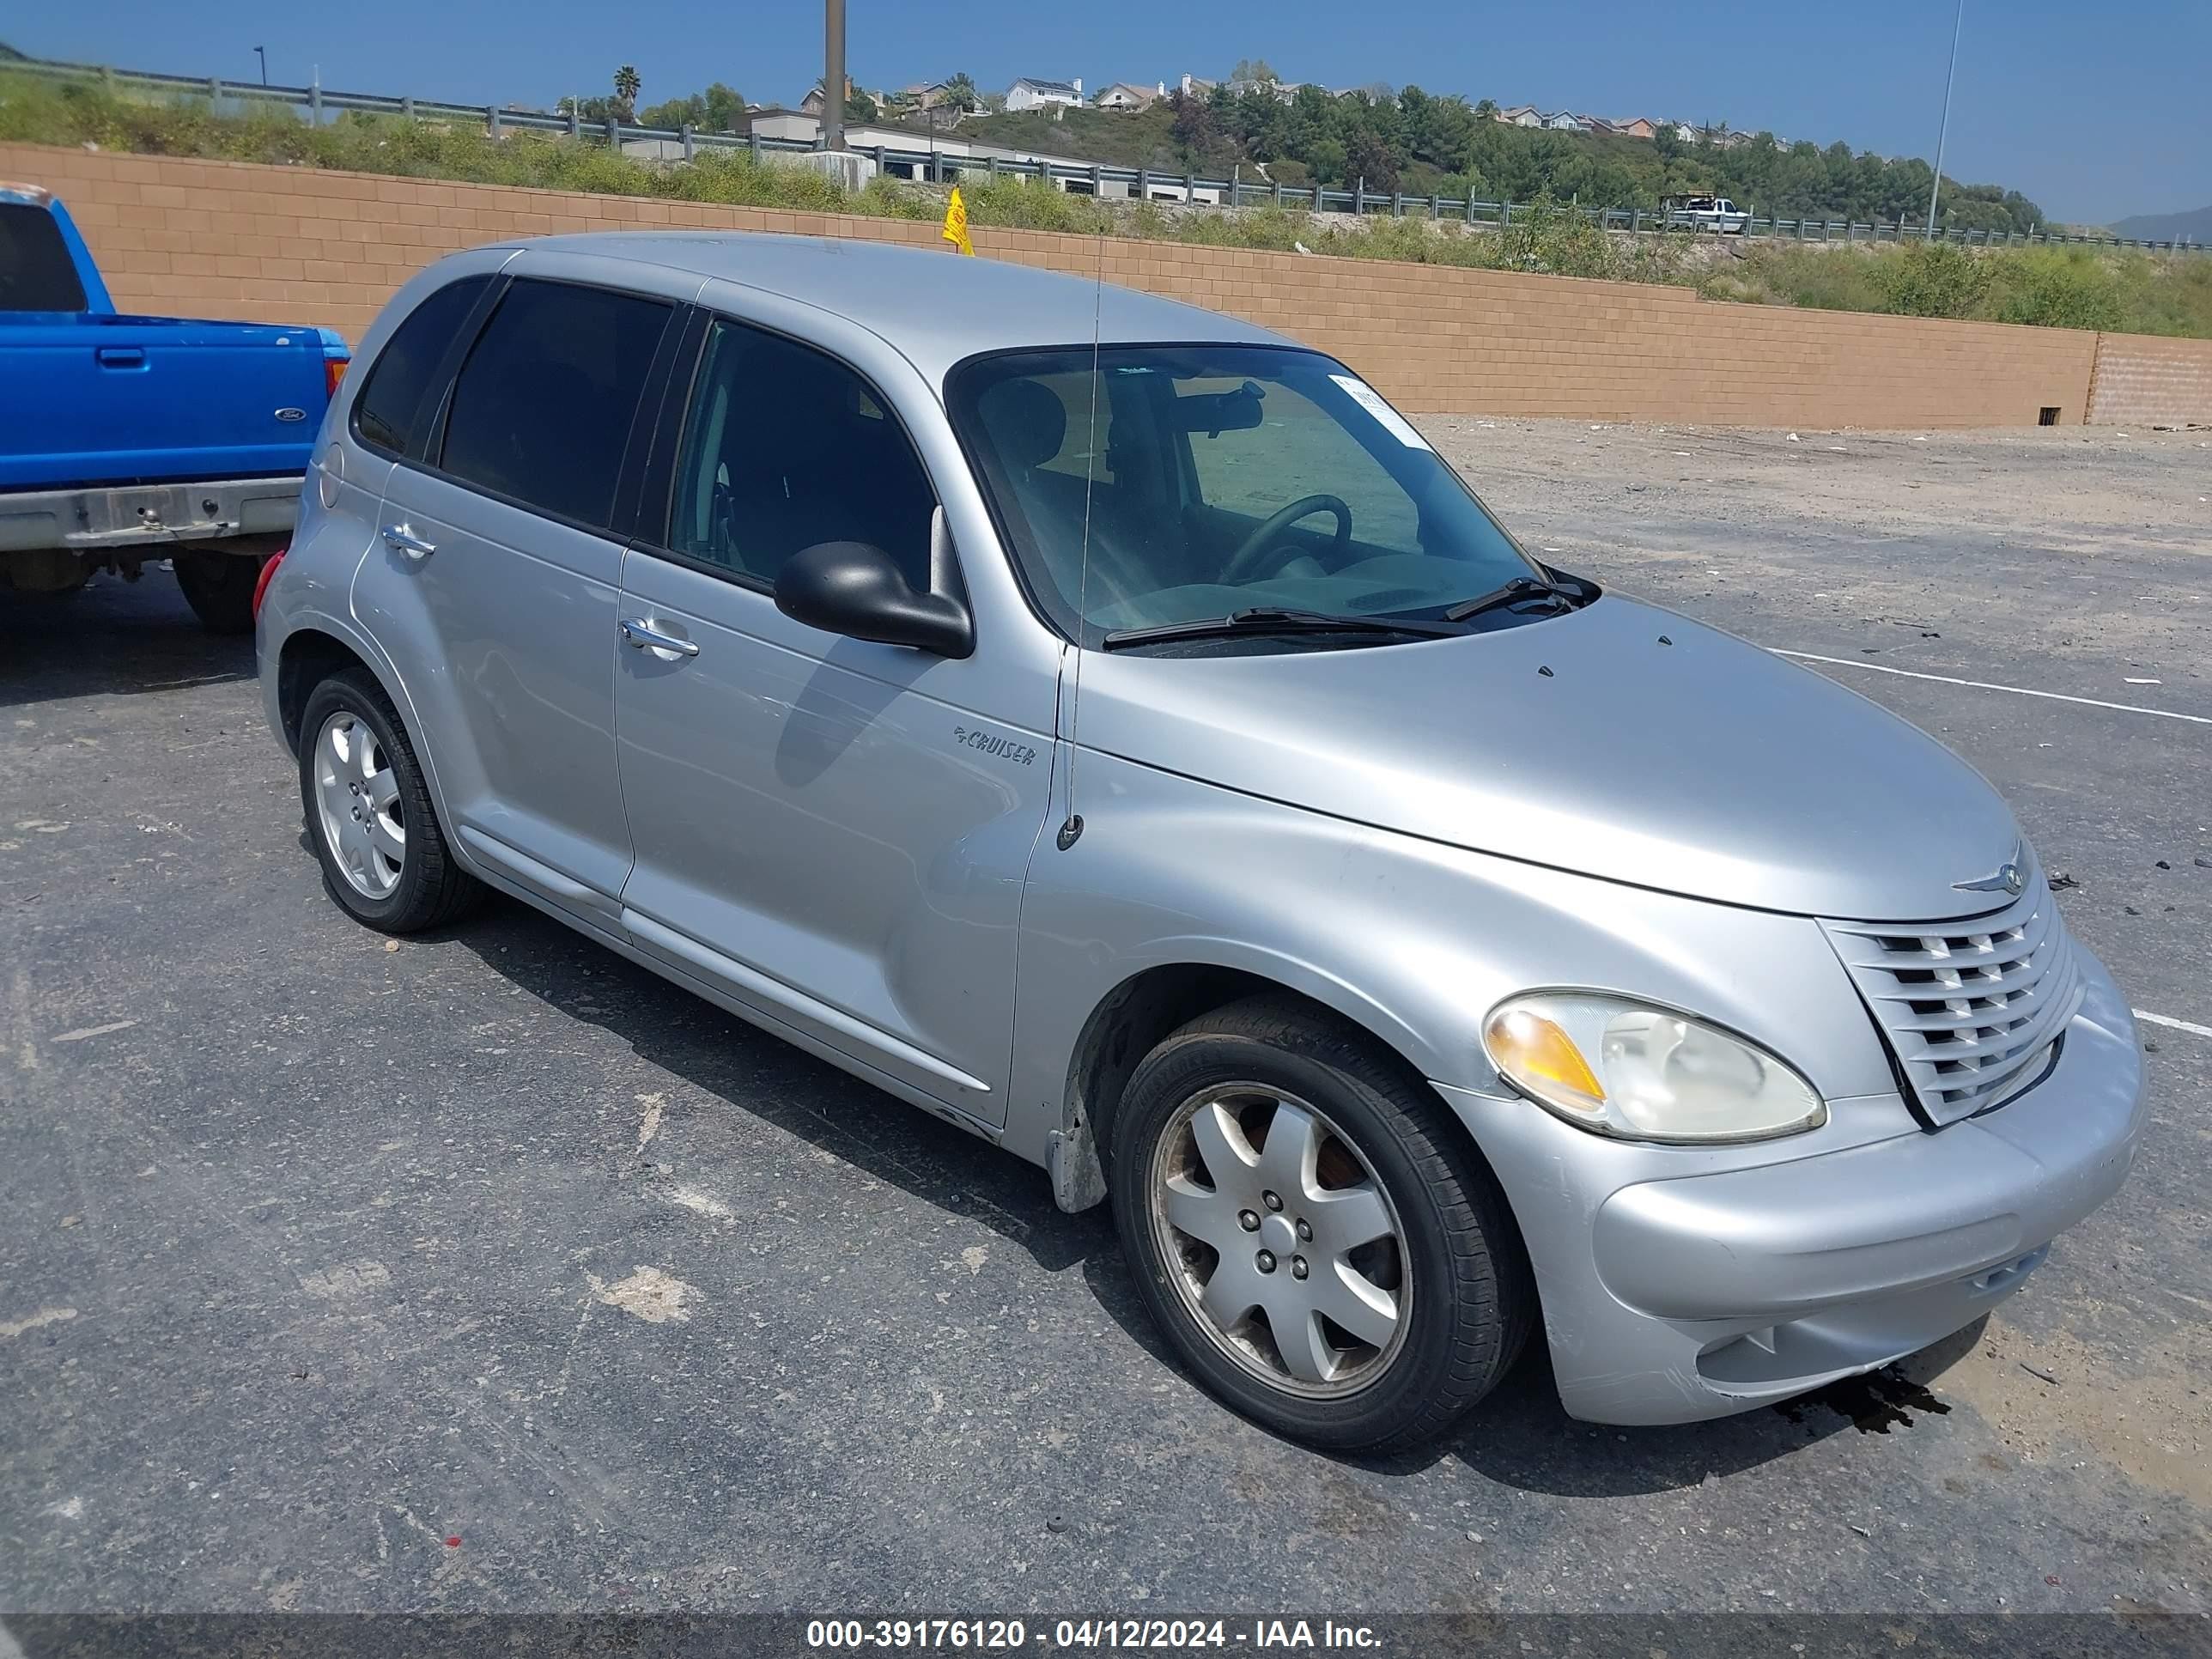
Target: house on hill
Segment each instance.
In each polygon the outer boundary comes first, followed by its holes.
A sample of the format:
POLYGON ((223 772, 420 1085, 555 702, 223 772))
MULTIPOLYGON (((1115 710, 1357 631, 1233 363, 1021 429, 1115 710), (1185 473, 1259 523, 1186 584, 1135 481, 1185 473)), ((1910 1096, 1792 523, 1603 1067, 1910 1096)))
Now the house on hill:
MULTIPOLYGON (((799 107, 805 113, 818 116, 822 114, 825 100, 823 83, 817 80, 802 100, 799 107)), ((848 75, 845 78, 844 99, 847 107, 850 107, 853 101, 854 88, 851 77, 848 75)))
POLYGON ((1295 103, 1298 94, 1308 83, 1283 82, 1279 80, 1232 78, 1225 83, 1230 92, 1240 97, 1253 92, 1264 93, 1278 102, 1287 106, 1295 103))
POLYGON ((1143 111, 1165 93, 1164 86, 1157 89, 1117 82, 1102 88, 1096 97, 1095 105, 1101 109, 1134 112, 1143 111))
POLYGON ((1081 77, 1066 82, 1027 77, 1017 78, 1006 94, 1006 106, 1009 112, 1055 107, 1082 107, 1085 102, 1081 77))
POLYGON ((1516 106, 1498 110, 1492 118, 1501 124, 1532 128, 1544 125, 1543 118, 1534 106, 1516 106))
MULTIPOLYGON (((896 95, 897 100, 914 109, 925 110, 957 105, 951 82, 941 79, 924 83, 916 83, 902 88, 896 95)), ((979 100, 964 112, 981 113, 982 107, 979 100)))

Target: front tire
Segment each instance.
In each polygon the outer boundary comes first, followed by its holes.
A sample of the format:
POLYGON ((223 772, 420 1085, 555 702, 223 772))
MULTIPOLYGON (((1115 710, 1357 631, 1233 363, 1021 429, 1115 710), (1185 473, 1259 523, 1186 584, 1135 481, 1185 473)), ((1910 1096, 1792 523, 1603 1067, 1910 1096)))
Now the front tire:
POLYGON ((1377 1452, 1431 1438, 1488 1393, 1519 1355, 1535 1298, 1503 1197, 1476 1152, 1431 1093, 1354 1029, 1287 999, 1258 998, 1214 1012, 1175 1031, 1139 1065, 1115 1116, 1109 1182, 1122 1244, 1147 1307, 1196 1377, 1231 1407, 1287 1436, 1328 1449, 1377 1452))
POLYGON ((253 631, 252 597, 264 558, 250 554, 185 552, 175 555, 172 562, 176 578, 186 600, 205 629, 217 635, 239 635, 253 631))
POLYGON ((349 668, 328 677, 310 693, 303 709, 298 741, 301 787, 307 825, 330 896, 360 922, 386 933, 409 933, 452 922, 480 902, 485 890, 454 861, 433 809, 419 765, 396 712, 376 681, 365 669, 349 668))

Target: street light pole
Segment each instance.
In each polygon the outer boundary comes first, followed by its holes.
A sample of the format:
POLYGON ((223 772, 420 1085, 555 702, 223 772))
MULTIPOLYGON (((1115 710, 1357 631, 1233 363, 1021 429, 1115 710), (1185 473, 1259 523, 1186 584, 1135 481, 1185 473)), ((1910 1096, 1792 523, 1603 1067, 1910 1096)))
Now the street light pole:
POLYGON ((260 61, 260 82, 265 87, 268 83, 265 53, 265 47, 257 45, 253 49, 260 61))
POLYGON ((825 41, 822 134, 824 149, 840 152, 846 148, 844 132, 845 43, 845 0, 825 0, 825 41))
POLYGON ((1958 0, 1954 25, 1954 33, 1947 77, 1943 105, 1928 219, 1927 238, 1932 240, 1935 230, 1937 199, 1940 190, 1943 155, 1960 38, 1963 20, 1963 0, 1958 0))

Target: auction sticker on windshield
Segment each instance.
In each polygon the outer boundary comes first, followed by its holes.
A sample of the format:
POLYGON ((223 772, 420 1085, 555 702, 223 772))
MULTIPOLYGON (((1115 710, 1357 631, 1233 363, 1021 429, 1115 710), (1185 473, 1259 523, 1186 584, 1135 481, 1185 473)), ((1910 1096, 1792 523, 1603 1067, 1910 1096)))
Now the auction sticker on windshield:
POLYGON ((1329 378, 1403 444, 1409 447, 1427 450, 1432 447, 1421 434, 1386 403, 1373 389, 1354 376, 1333 374, 1329 378))

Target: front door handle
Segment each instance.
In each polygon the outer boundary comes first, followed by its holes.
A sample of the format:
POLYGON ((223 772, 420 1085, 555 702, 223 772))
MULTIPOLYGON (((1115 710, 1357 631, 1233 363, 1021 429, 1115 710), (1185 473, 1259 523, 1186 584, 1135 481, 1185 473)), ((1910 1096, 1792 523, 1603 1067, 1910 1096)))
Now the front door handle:
POLYGON ((415 535, 410 524, 403 523, 384 526, 381 532, 383 539, 392 550, 404 553, 411 559, 420 561, 435 551, 435 544, 415 535))
POLYGON ((619 623, 619 630, 623 639, 634 647, 672 652, 686 658, 698 656, 700 647, 695 641, 665 633, 642 619, 624 619, 619 623))

